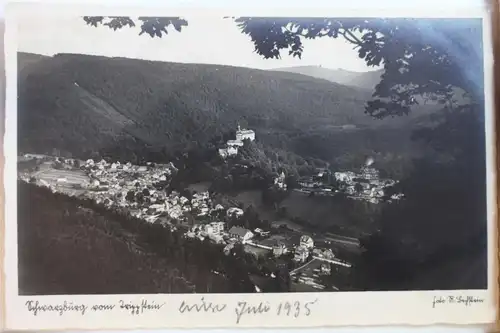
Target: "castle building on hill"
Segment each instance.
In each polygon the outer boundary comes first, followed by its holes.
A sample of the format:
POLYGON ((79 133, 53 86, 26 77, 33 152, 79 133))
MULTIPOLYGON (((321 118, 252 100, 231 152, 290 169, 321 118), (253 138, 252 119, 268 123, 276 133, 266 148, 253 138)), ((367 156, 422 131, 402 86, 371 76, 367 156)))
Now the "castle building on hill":
POLYGON ((244 145, 243 141, 237 140, 228 140, 227 143, 228 146, 237 146, 242 147, 244 145))
POLYGON ((247 140, 254 141, 255 139, 255 133, 253 130, 241 129, 238 124, 238 129, 236 132, 236 140, 228 140, 225 148, 219 149, 219 154, 223 159, 229 156, 233 156, 238 154, 238 147, 242 147, 244 145, 243 141, 249 139, 247 140))
POLYGON ((228 157, 229 156, 233 156, 238 154, 238 147, 236 146, 228 146, 227 148, 223 148, 219 149, 219 155, 224 158, 228 157))
POLYGON ((242 129, 241 130, 240 125, 238 125, 238 129, 236 132, 236 140, 238 141, 242 141, 247 139, 251 141, 254 141, 255 139, 255 132, 252 130, 246 129, 242 129))

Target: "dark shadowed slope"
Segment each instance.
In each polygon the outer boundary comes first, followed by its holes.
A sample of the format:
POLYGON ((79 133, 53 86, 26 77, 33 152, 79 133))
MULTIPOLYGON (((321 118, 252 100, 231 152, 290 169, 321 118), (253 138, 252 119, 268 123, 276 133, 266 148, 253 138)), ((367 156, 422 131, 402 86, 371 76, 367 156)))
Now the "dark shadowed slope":
POLYGON ((162 253, 152 246, 163 229, 147 223, 134 220, 106 209, 96 210, 88 202, 60 194, 52 193, 47 189, 20 182, 18 186, 19 207, 18 211, 19 281, 19 294, 24 295, 86 294, 117 294, 223 292, 229 292, 227 279, 211 273, 211 267, 204 268, 202 263, 207 261, 207 247, 202 251, 202 246, 194 247, 192 243, 160 240, 162 253), (175 248, 178 252, 171 251, 167 252, 168 247, 175 248), (186 258, 183 253, 189 253, 190 257, 186 258))
POLYGON ((329 81, 340 84, 368 90, 373 90, 376 85, 380 82, 380 78, 383 73, 383 70, 379 70, 364 72, 356 72, 339 69, 331 69, 318 66, 296 66, 298 67, 275 68, 274 71, 287 72, 300 74, 320 79, 328 80, 329 81))

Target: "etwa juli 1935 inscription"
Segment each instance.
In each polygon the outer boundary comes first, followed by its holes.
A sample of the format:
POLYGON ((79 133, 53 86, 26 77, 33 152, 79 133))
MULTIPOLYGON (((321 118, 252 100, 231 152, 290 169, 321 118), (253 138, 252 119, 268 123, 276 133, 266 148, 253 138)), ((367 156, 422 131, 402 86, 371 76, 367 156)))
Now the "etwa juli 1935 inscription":
MULTIPOLYGON (((491 72, 489 29, 484 11, 465 10, 460 16, 438 17, 431 13, 412 18, 413 12, 331 10, 264 13, 214 10, 163 9, 147 14, 117 7, 113 9, 52 5, 14 4, 7 15, 8 109, 6 143, 6 158, 7 216, 6 246, 9 263, 7 302, 34 320, 32 325, 17 318, 12 325, 27 328, 42 322, 51 327, 95 325, 108 317, 102 328, 136 325, 141 328, 226 326, 255 327, 350 325, 355 315, 373 324, 393 323, 391 307, 398 307, 400 313, 418 313, 439 322, 471 322, 490 307, 488 255, 491 250, 492 202, 492 151, 487 143, 493 130, 491 96, 485 93, 491 72), (48 318, 59 320, 50 326, 48 318)), ((425 318, 405 318, 402 323, 425 323, 425 318)))
MULTIPOLYGON (((254 303, 247 301, 239 301, 232 308, 226 303, 216 303, 206 300, 203 296, 197 303, 189 303, 183 300, 178 308, 178 314, 203 313, 208 315, 216 313, 228 312, 228 316, 234 316, 237 325, 244 318, 270 313, 276 316, 289 317, 297 318, 301 316, 310 316, 314 306, 318 302, 318 298, 310 301, 284 301, 273 304, 268 301, 254 303)), ((79 303, 68 301, 64 301, 60 304, 43 303, 38 301, 30 300, 25 303, 27 309, 33 316, 44 315, 47 313, 55 313, 62 316, 68 313, 77 313, 82 315, 86 315, 90 312, 103 312, 122 311, 126 314, 133 315, 140 315, 150 311, 161 311, 165 304, 157 304, 153 301, 143 299, 137 303, 121 300, 116 303, 92 304, 79 303)))

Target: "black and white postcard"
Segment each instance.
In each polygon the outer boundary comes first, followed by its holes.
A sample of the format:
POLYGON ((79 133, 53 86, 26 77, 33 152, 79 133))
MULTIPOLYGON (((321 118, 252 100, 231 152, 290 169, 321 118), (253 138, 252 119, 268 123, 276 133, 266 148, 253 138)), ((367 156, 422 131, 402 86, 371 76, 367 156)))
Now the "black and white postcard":
POLYGON ((334 1, 322 7, 245 7, 188 5, 153 8, 81 5, 13 4, 7 8, 5 45, 7 82, 5 153, 6 237, 6 324, 9 329, 247 328, 279 328, 403 324, 488 324, 496 319, 495 276, 496 184, 492 86, 493 70, 490 14, 486 6, 447 8, 368 8, 334 1))

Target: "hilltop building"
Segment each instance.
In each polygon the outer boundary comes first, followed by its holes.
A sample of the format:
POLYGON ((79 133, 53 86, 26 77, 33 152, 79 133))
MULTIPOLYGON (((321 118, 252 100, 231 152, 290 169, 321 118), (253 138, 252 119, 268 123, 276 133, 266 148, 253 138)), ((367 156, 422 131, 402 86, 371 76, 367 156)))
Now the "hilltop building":
POLYGON ((255 141, 255 133, 253 130, 241 129, 238 124, 238 129, 236 132, 236 140, 227 140, 225 147, 218 150, 219 154, 222 158, 226 158, 230 156, 238 155, 238 147, 243 147, 244 143, 243 141, 246 140, 255 141))
POLYGON ((236 140, 242 141, 247 139, 251 141, 254 141, 255 139, 255 132, 252 130, 246 129, 242 129, 241 130, 240 125, 238 125, 238 129, 236 132, 236 140))
POLYGON ((236 146, 228 146, 227 148, 223 148, 219 149, 219 155, 224 158, 228 157, 229 156, 233 156, 238 154, 238 147, 236 146))
POLYGON ((242 147, 244 145, 243 141, 237 140, 228 140, 227 143, 228 146, 231 147, 235 146, 238 147, 242 147))

